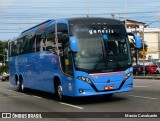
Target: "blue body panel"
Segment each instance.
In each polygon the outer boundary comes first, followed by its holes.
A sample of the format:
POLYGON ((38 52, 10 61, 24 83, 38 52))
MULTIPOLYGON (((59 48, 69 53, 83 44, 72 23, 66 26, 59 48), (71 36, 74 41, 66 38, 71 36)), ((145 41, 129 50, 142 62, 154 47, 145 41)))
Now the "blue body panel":
POLYGON ((133 75, 130 76, 125 82, 122 86, 120 89, 120 87, 125 76, 126 76, 126 72, 125 71, 123 72, 117 73, 113 72, 109 73, 97 74, 90 75, 86 73, 82 72, 78 72, 77 70, 76 74, 77 78, 78 76, 82 76, 89 78, 92 82, 94 86, 91 85, 87 83, 77 79, 74 81, 76 81, 75 90, 76 88, 75 93, 74 97, 75 96, 82 96, 97 95, 106 94, 122 92, 131 91, 132 89, 133 79, 133 75), (106 86, 113 86, 114 88, 114 90, 104 90, 105 85, 106 86), (79 89, 83 89, 84 91, 83 93, 79 93, 79 89), (106 81, 110 80, 109 81, 109 82, 106 81), (97 75, 95 76, 92 75, 97 75))
MULTIPOLYGON (((55 92, 54 85, 54 77, 58 77, 59 78, 61 82, 64 95, 71 96, 84 96, 95 95, 106 94, 130 91, 132 90, 133 78, 133 73, 132 75, 133 70, 132 67, 129 68, 123 71, 117 72, 101 73, 93 74, 89 74, 85 72, 75 70, 74 65, 72 63, 74 76, 70 76, 63 73, 61 69, 58 56, 48 51, 44 51, 42 52, 38 52, 26 54, 15 56, 9 58, 9 66, 10 80, 11 84, 16 85, 16 81, 15 78, 17 75, 18 79, 21 75, 24 83, 24 87, 53 93, 55 92), (91 84, 88 83, 78 79, 79 76, 85 77, 91 80, 91 84), (104 90, 105 86, 112 86, 115 88, 112 90, 104 90), (126 80, 125 78, 128 73, 132 73, 131 74, 126 80), (83 92, 79 92, 82 88, 83 92)), ((30 32, 34 31, 39 27, 35 27, 35 28, 30 30, 27 32, 23 32, 21 36, 26 35, 30 32)), ((58 19, 57 22, 64 23, 68 25, 68 21, 64 19, 58 19)), ((50 25, 53 26, 55 20, 53 20, 49 22, 51 23, 45 24, 44 28, 50 25)), ((73 61, 73 56, 72 59, 73 61)))
POLYGON ((42 90, 45 91, 53 92, 53 78, 56 73, 60 73, 59 70, 58 58, 57 55, 52 54, 46 51, 45 52, 41 52, 29 54, 26 54, 14 57, 10 57, 10 70, 11 80, 10 78, 11 83, 15 85, 15 74, 24 76, 23 77, 24 85, 29 88, 42 90))
POLYGON ((57 55, 55 55, 49 52, 45 51, 43 52, 34 53, 30 54, 26 54, 15 57, 10 57, 10 64, 9 62, 10 70, 10 80, 11 84, 16 85, 15 79, 15 75, 21 75, 23 76, 24 86, 28 88, 54 93, 55 92, 53 79, 56 75, 60 78, 62 84, 64 95, 73 96, 84 96, 95 95, 104 94, 115 93, 120 92, 131 91, 132 89, 131 85, 133 84, 133 75, 132 75, 128 78, 120 89, 119 88, 124 78, 128 72, 132 71, 132 69, 131 68, 126 70, 127 71, 105 73, 91 74, 74 70, 74 77, 72 77, 65 75, 61 72, 60 66, 57 55), (76 77, 81 76, 89 78, 92 82, 94 86, 94 87, 89 84, 78 79, 76 77), (111 91, 105 91, 104 88, 106 86, 113 86, 115 90, 111 91), (81 93, 80 94, 79 89, 83 89, 84 91, 85 92, 81 93))

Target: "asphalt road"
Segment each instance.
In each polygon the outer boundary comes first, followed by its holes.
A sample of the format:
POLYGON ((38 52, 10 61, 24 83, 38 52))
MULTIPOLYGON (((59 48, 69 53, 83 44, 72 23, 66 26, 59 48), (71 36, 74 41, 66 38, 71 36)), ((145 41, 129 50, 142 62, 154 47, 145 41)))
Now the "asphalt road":
MULTIPOLYGON (((98 96, 82 98, 70 98, 65 101, 67 102, 58 102, 53 94, 33 90, 29 90, 25 93, 21 93, 16 91, 16 87, 12 86, 9 82, 0 82, 0 107, 1 117, 4 112, 10 113, 17 112, 24 116, 23 118, 27 115, 26 113, 36 113, 38 118, 41 116, 45 119, 30 119, 31 120, 36 120, 40 121, 41 120, 46 121, 50 120, 63 121, 99 121, 107 121, 105 120, 115 121, 119 120, 128 121, 142 120, 146 121, 155 120, 159 121, 160 118, 121 118, 121 111, 123 116, 125 115, 124 112, 131 116, 135 116, 144 112, 154 114, 151 112, 160 112, 160 80, 142 79, 134 79, 134 91, 130 92, 122 93, 115 94, 112 98, 108 99, 102 96, 98 96), (111 115, 111 118, 105 118, 106 115, 111 115), (41 113, 43 112, 52 112, 50 113, 41 113), (53 118, 55 117, 62 117, 60 118, 53 118), (69 113, 63 113, 67 111, 69 113), (48 118, 44 118, 45 115, 48 118), (39 116, 37 113, 39 112, 39 116), (99 112, 101 113, 94 113, 99 112)), ((17 121, 19 119, 9 119, 17 121)), ((5 119, 0 118, 2 121, 5 119)), ((12 117, 16 118, 16 115, 12 117)), ((27 121, 28 119, 23 119, 27 121)))

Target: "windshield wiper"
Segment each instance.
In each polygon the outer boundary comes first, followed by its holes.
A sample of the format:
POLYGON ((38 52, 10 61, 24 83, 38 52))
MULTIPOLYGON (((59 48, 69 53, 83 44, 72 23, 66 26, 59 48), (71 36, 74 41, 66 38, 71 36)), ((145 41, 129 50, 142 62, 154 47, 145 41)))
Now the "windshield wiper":
POLYGON ((99 55, 98 57, 98 61, 96 63, 94 67, 94 69, 97 69, 97 65, 98 66, 100 61, 103 59, 105 64, 105 67, 107 67, 107 58, 106 54, 103 43, 102 44, 102 40, 101 42, 102 48, 103 56, 99 55))
POLYGON ((107 57, 104 45, 101 40, 102 49, 103 53, 103 57, 105 61, 104 60, 105 64, 105 67, 107 67, 107 57))

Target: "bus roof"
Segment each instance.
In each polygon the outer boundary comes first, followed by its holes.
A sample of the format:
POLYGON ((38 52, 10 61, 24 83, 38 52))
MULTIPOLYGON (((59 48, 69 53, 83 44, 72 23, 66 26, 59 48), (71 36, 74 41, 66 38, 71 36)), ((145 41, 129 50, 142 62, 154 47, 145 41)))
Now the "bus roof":
POLYGON ((94 17, 81 17, 79 18, 72 18, 68 19, 69 24, 72 25, 72 24, 75 25, 75 24, 78 25, 94 25, 95 23, 95 25, 99 24, 103 24, 104 26, 104 24, 109 25, 116 25, 125 24, 121 21, 117 20, 108 18, 94 17))
POLYGON ((22 32, 21 35, 27 34, 29 32, 42 28, 44 28, 50 24, 55 20, 52 19, 50 20, 48 20, 39 24, 28 29, 22 32))
MULTIPOLYGON (((68 23, 70 25, 98 25, 96 24, 100 25, 98 24, 109 25, 116 25, 125 24, 121 21, 117 20, 108 18, 92 17, 78 17, 74 18, 62 19, 57 19, 56 21, 59 23, 63 22, 64 23, 68 23)), ((46 28, 48 26, 55 21, 54 19, 51 19, 32 27, 24 31, 19 35, 22 36, 23 36, 31 32, 37 31, 37 30, 46 28)))

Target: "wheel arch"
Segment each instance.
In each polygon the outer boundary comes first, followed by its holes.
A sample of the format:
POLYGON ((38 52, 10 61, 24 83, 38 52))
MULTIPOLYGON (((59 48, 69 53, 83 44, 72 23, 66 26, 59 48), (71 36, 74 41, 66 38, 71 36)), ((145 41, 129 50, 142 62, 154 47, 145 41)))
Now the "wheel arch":
POLYGON ((23 77, 21 73, 19 76, 19 80, 22 81, 23 81, 23 77))
POLYGON ((55 77, 54 75, 53 81, 54 91, 54 93, 57 87, 59 83, 60 85, 62 83, 60 78, 57 74, 55 77))
POLYGON ((17 86, 17 80, 18 82, 19 78, 18 74, 15 74, 15 83, 17 86))

